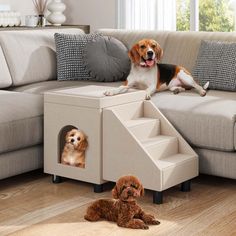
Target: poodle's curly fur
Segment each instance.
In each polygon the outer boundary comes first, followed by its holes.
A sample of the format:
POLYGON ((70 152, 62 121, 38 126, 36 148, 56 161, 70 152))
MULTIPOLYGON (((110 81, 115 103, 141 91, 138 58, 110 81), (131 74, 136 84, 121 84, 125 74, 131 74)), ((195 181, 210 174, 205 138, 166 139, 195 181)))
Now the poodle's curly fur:
POLYGON ((102 199, 95 201, 92 205, 88 207, 87 212, 84 218, 89 221, 97 221, 103 219, 110 221, 117 222, 117 225, 123 227, 137 229, 149 229, 148 225, 157 225, 161 223, 156 220, 154 216, 149 214, 146 214, 136 202, 136 198, 144 195, 144 189, 142 185, 138 179, 134 176, 122 176, 117 182, 115 186, 112 191, 112 194, 115 199, 102 199))

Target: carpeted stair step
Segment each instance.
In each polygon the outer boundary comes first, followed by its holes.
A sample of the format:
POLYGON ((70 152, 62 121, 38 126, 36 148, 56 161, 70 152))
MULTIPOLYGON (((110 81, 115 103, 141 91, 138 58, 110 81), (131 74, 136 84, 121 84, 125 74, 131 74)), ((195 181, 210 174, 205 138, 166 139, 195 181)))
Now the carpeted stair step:
POLYGON ((142 140, 147 138, 156 136, 160 134, 160 120, 158 119, 148 118, 144 117, 140 117, 135 119, 129 120, 125 122, 125 125, 137 139, 142 140))
POLYGON ((148 153, 154 160, 162 159, 176 154, 178 153, 178 139, 175 137, 163 135, 159 135, 154 137, 153 137, 142 140, 141 142, 144 148, 148 153))

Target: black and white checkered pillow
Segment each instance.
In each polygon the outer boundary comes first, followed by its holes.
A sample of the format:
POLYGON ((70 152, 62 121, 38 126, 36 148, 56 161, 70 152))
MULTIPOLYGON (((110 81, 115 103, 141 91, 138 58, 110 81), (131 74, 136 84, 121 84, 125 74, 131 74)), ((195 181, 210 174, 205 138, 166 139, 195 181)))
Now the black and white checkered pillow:
POLYGON ((56 33, 54 36, 55 38, 57 57, 57 80, 88 80, 92 78, 84 65, 83 60, 84 47, 87 43, 97 38, 97 37, 101 37, 101 34, 93 33, 95 34, 76 34, 78 35, 56 33))
POLYGON ((219 90, 236 91, 236 43, 232 43, 215 41, 202 41, 200 47, 196 63, 193 72, 193 77, 200 83, 198 84, 204 85, 208 80, 210 83, 209 88, 219 90))

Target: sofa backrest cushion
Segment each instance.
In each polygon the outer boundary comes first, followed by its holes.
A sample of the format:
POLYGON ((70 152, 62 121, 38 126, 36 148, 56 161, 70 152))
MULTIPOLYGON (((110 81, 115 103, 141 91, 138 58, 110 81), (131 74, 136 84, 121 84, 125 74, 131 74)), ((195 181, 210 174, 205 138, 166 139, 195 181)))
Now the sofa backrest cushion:
POLYGON ((174 64, 183 66, 191 72, 192 72, 195 64, 200 46, 202 40, 214 40, 232 42, 236 42, 236 32, 186 32, 164 31, 125 30, 106 29, 102 29, 98 31, 104 35, 112 36, 120 40, 130 49, 135 43, 141 39, 146 38, 151 38, 157 41, 161 46, 164 51, 163 57, 161 62, 164 63, 174 64))
POLYGON ((11 86, 12 82, 12 81, 8 67, 7 63, 5 59, 5 57, 2 50, 1 45, 0 47, 0 89, 5 88, 11 86))
POLYGON ((185 67, 192 73, 196 62, 199 50, 202 40, 209 40, 229 42, 236 42, 236 32, 169 32, 166 43, 165 44, 164 53, 162 61, 163 63, 167 63, 181 65, 185 67))
POLYGON ((6 31, 0 32, 0 43, 2 47, 9 68, 13 83, 13 86, 23 85, 35 82, 51 80, 56 78, 56 56, 55 47, 54 34, 58 32, 60 33, 75 34, 83 34, 83 30, 77 29, 67 28, 69 29, 46 29, 40 30, 6 31))
POLYGON ((147 38, 151 38, 155 40, 159 43, 162 48, 165 48, 165 43, 167 39, 169 32, 165 31, 161 31, 135 30, 112 29, 101 29, 97 31, 97 32, 101 33, 106 36, 111 36, 119 40, 124 43, 125 46, 129 49, 131 49, 133 45, 142 39, 147 38))

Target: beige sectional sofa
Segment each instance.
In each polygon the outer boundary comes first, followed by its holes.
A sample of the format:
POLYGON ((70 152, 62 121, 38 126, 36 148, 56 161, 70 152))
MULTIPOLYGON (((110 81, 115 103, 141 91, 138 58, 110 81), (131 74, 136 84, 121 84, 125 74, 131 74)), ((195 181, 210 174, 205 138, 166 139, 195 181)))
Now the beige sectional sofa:
MULTIPOLYGON (((55 45, 53 36, 55 32, 72 33, 72 34, 83 33, 78 29, 63 29, 59 30, 45 29, 44 30, 10 31, 0 31, 0 38, 0 153, 0 179, 43 167, 43 93, 48 90, 63 87, 75 86, 98 85, 119 86, 121 82, 111 83, 98 83, 86 81, 56 81, 56 60, 55 45)), ((201 97, 193 91, 189 91, 174 96, 171 92, 163 92, 155 94, 151 99, 155 104, 194 148, 199 155, 200 171, 202 173, 236 179, 236 92, 215 91, 210 90, 205 97, 201 97)), ((152 38, 158 41, 164 50, 163 62, 183 65, 192 72, 197 55, 201 40, 205 39, 225 41, 236 41, 236 33, 169 32, 112 30, 98 30, 106 35, 111 35, 122 41, 127 47, 131 47, 138 40, 144 38, 152 38)))

